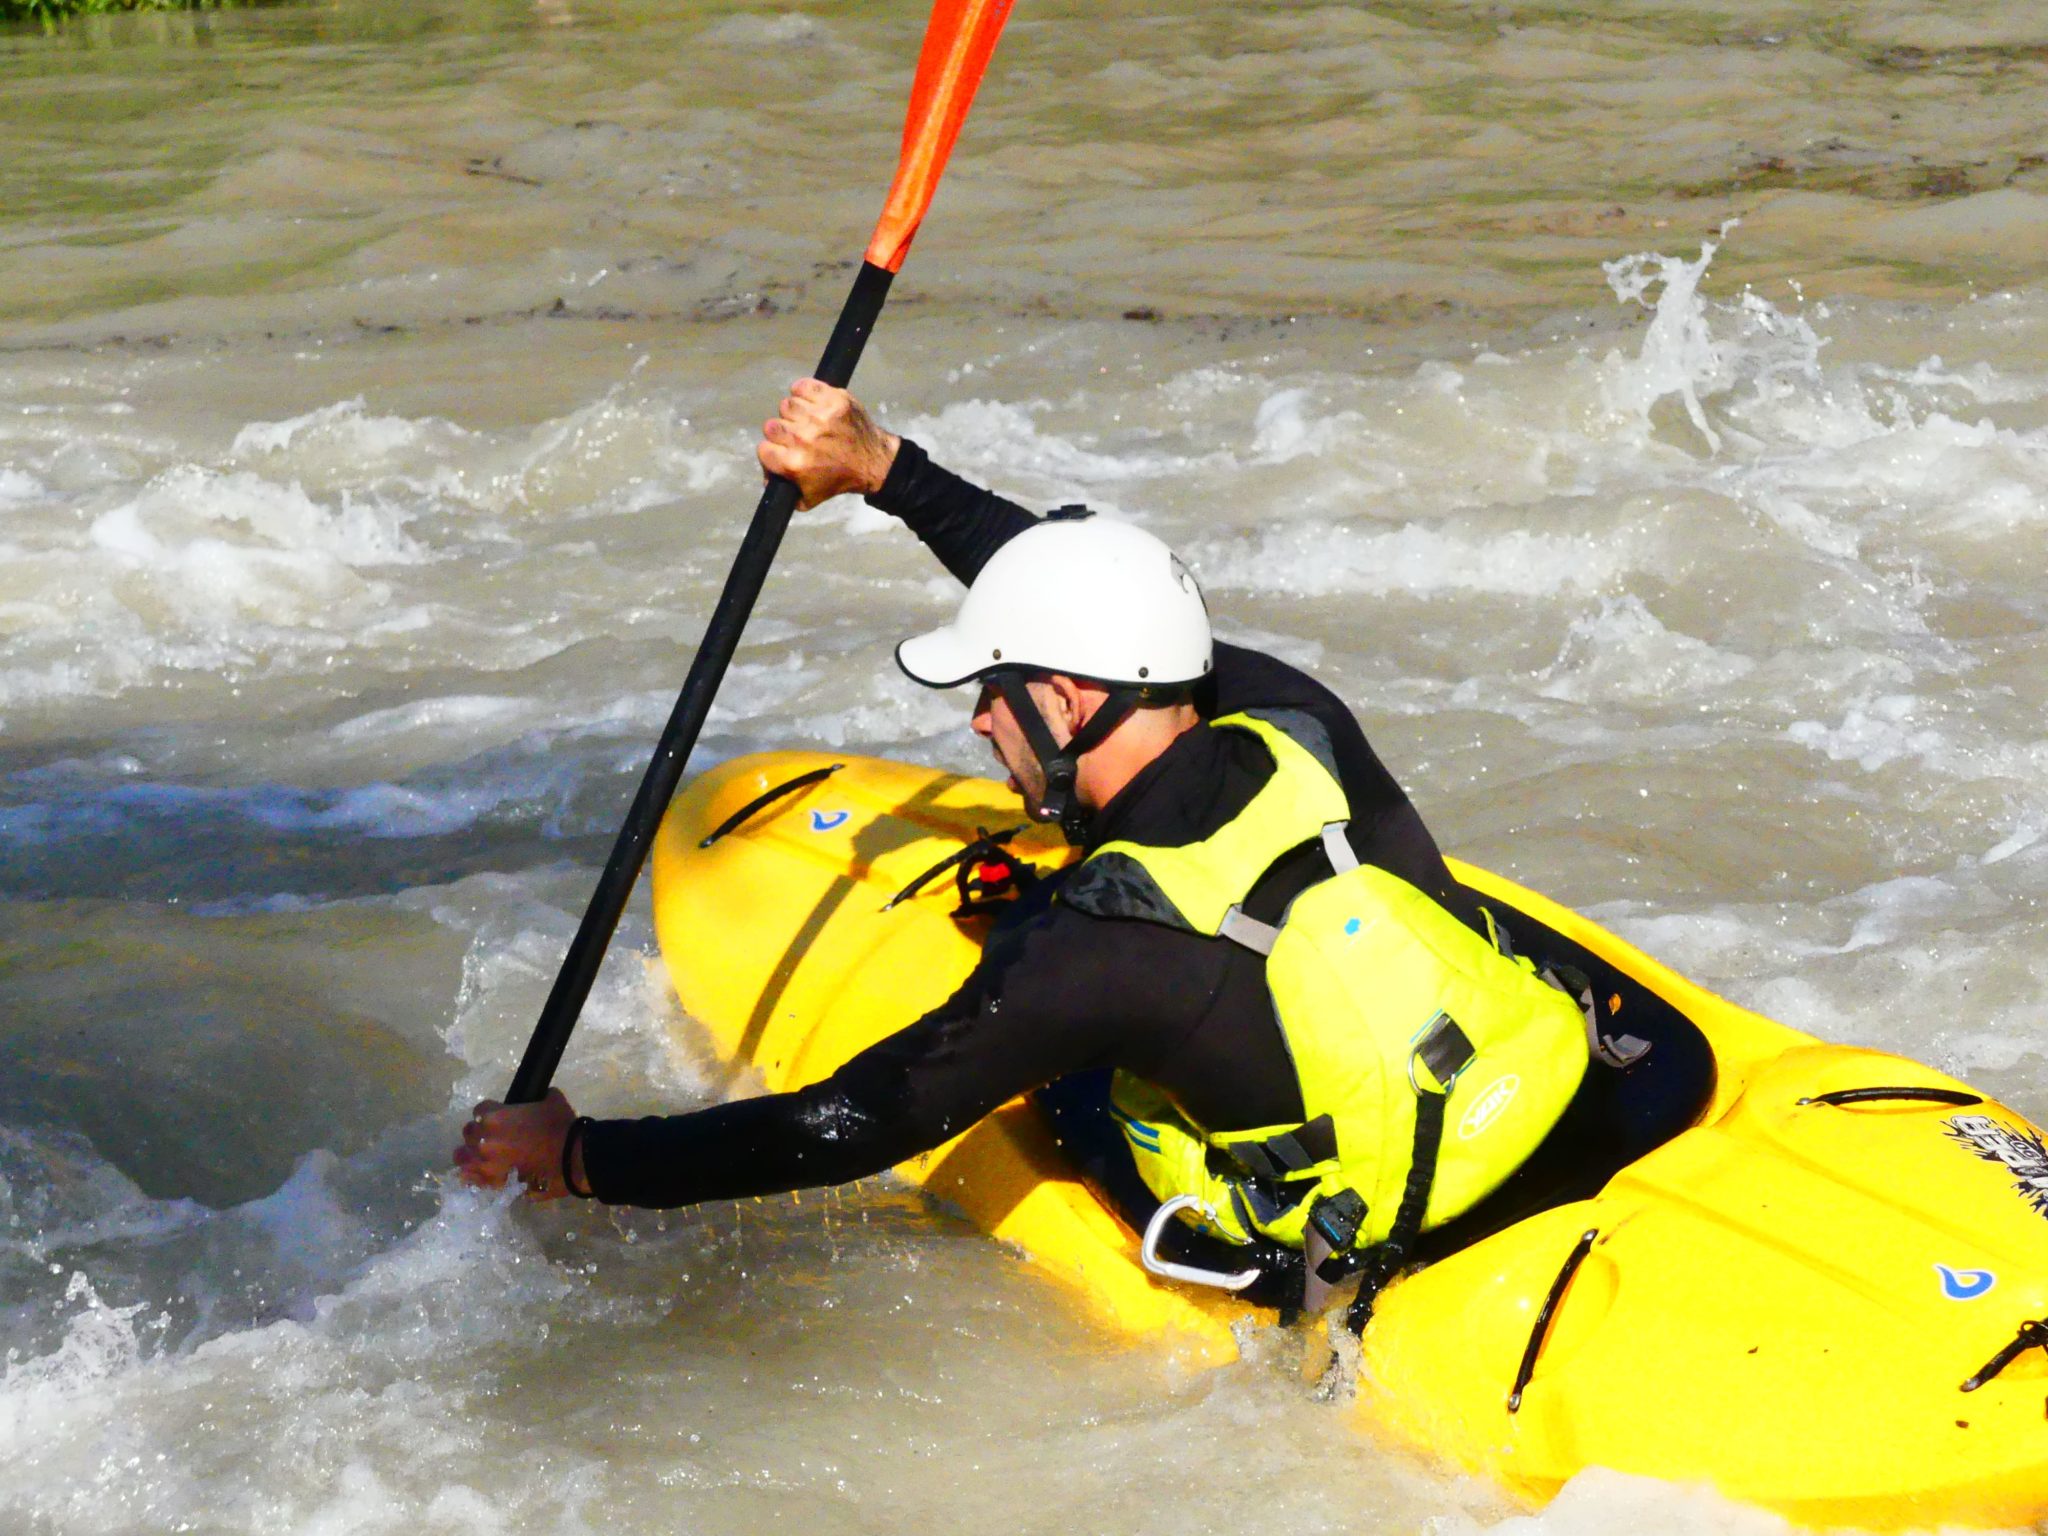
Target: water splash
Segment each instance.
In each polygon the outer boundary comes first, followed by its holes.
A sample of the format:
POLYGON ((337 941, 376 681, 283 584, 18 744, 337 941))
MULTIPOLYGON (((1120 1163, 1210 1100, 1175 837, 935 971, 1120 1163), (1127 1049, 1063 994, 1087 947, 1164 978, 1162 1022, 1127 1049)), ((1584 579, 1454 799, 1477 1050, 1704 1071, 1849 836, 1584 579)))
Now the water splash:
MULTIPOLYGON (((1634 360, 1610 356, 1608 402, 1617 414, 1635 414, 1647 420, 1651 408, 1660 400, 1675 395, 1682 401, 1686 414, 1713 454, 1721 449, 1721 437, 1707 421, 1698 390, 1725 382, 1726 352, 1713 336, 1705 308, 1698 300, 1698 287, 1721 242, 1706 241, 1694 262, 1652 253, 1638 253, 1605 263, 1602 268, 1617 299, 1650 307, 1653 315, 1634 360), (1647 296, 1653 286, 1662 289, 1653 306, 1647 296)), ((1724 239, 1731 225, 1723 225, 1724 239)))

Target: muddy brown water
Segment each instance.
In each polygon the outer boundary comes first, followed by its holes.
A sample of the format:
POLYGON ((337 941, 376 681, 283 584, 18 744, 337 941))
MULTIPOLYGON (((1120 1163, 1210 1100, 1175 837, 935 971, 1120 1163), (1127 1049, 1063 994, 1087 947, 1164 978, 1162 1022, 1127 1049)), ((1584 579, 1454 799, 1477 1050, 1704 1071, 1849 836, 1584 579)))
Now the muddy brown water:
MULTIPOLYGON (((451 1190, 437 1173, 467 1104, 505 1081, 753 504, 752 431, 819 348, 887 181, 924 8, 367 1, 0 31, 0 933, 0 1526, 25 1532, 897 1529, 1525 1530, 1496 1491, 1354 1437, 1265 1338, 1220 1373, 1102 1336, 1026 1264, 884 1183, 664 1216, 515 1210, 451 1190)), ((1082 7, 1023 1, 860 377, 861 392, 944 461, 1037 506, 1084 499, 1147 524, 1185 551, 1226 631, 1302 661, 1343 691, 1448 848, 1556 894, 1735 999, 1825 1036, 1914 1053, 2048 1115, 2048 774, 2048 138, 2048 21, 2025 3, 1082 7)), ((885 517, 838 503, 794 529, 700 752, 814 744, 979 768, 961 700, 914 690, 888 664, 892 641, 946 613, 956 590, 885 517)), ((644 903, 630 918, 563 1075, 580 1107, 622 1113, 701 1101, 710 1081, 655 958, 644 903)), ((1590 1473, 1533 1522, 1545 1532, 1773 1527, 1697 1491, 1590 1473)))

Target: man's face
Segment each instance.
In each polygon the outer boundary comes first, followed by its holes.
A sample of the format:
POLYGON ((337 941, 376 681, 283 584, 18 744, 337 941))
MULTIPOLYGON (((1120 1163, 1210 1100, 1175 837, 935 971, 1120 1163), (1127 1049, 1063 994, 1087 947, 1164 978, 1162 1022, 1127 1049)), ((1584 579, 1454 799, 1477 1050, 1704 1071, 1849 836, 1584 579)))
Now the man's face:
MULTIPOLYGON (((1046 787, 1044 771, 1030 747, 1010 705, 992 686, 984 683, 977 699, 971 728, 990 743, 991 750, 1008 775, 1008 787, 1021 795, 1028 812, 1036 818, 1043 804, 1046 787)), ((1029 681, 1025 686, 1047 722, 1055 741, 1063 745, 1072 737, 1059 694, 1049 682, 1029 681)))

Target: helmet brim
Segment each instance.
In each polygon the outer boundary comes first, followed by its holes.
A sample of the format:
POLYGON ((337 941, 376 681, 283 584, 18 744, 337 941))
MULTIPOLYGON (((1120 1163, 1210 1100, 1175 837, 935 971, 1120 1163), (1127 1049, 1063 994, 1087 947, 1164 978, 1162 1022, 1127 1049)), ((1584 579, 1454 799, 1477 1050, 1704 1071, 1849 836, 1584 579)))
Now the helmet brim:
POLYGON ((954 625, 949 625, 903 641, 896 647, 896 661, 901 670, 915 682, 933 689, 952 689, 978 680, 986 673, 1000 666, 1001 661, 971 647, 954 625))

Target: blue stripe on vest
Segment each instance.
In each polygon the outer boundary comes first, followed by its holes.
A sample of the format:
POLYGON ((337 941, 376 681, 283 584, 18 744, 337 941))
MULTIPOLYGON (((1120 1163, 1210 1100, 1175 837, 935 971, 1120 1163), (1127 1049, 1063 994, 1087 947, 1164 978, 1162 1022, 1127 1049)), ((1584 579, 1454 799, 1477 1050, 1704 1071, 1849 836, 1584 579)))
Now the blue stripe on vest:
POLYGON ((1111 1116, 1121 1124, 1129 1138, 1148 1151, 1160 1151, 1157 1128, 1136 1120, 1111 1106, 1111 1116))

